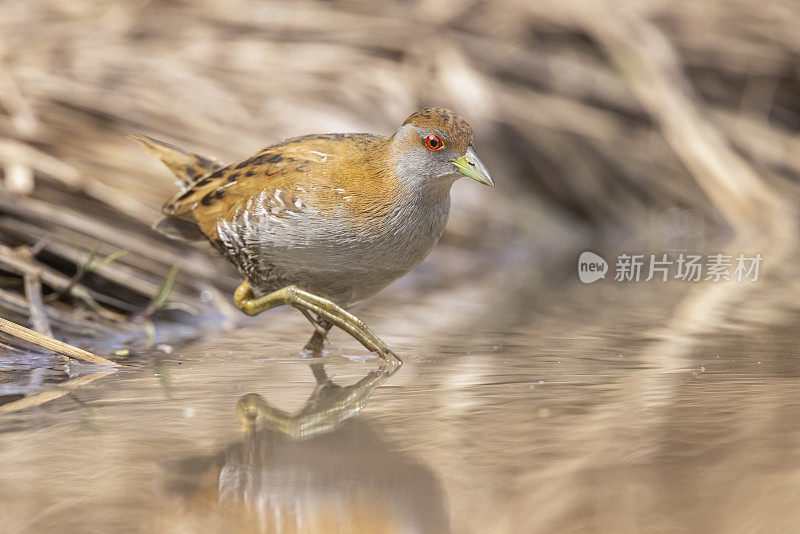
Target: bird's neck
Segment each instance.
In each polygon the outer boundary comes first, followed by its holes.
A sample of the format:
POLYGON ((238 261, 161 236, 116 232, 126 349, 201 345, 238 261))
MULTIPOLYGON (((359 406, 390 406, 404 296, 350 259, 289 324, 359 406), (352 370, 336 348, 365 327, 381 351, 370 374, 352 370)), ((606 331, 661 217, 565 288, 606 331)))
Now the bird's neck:
MULTIPOLYGON (((456 178, 436 178, 426 179, 418 175, 403 176, 403 167, 399 165, 398 176, 401 192, 395 203, 387 222, 393 233, 402 241, 412 241, 421 251, 425 251, 420 258, 436 243, 443 233, 449 215, 450 201, 450 189, 456 178)), ((414 171, 406 168, 406 172, 414 171)))

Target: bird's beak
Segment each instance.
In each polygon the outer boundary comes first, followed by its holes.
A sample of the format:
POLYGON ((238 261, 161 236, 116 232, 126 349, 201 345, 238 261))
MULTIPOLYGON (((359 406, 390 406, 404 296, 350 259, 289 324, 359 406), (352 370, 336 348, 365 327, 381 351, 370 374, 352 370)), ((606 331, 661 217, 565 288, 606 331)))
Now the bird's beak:
POLYGON ((491 177, 488 170, 480 160, 472 147, 469 147, 464 155, 452 160, 453 165, 463 174, 473 179, 482 184, 489 186, 494 186, 495 182, 491 177))

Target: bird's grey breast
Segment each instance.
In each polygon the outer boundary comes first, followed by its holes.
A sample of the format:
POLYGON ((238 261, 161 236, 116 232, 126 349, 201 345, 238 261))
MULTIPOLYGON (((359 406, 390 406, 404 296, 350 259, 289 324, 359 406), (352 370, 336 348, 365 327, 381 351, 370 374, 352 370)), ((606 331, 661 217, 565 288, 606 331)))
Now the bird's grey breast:
POLYGON ((350 306, 370 296, 410 270, 425 257, 444 231, 449 211, 449 194, 435 201, 420 195, 398 203, 380 217, 355 223, 344 208, 324 215, 298 198, 290 197, 280 190, 266 190, 255 197, 229 221, 219 220, 220 249, 237 267, 244 278, 263 292, 273 291, 290 284, 296 284, 307 290, 332 299, 343 306, 350 306))

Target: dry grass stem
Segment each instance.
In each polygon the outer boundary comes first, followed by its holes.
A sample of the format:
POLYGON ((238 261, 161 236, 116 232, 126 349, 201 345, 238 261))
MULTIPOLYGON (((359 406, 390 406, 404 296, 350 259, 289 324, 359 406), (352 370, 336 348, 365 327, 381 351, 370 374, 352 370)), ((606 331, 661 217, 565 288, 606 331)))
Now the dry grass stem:
POLYGON ((6 414, 16 412, 38 406, 62 397, 68 394, 73 390, 113 373, 114 372, 100 372, 68 380, 59 385, 59 389, 41 392, 25 398, 0 405, 0 414, 6 414))
POLYGON ((111 361, 43 334, 37 332, 2 318, 0 318, 0 331, 14 337, 41 347, 67 356, 73 358, 100 365, 113 366, 118 365, 111 361))
POLYGON ((39 275, 35 272, 28 272, 23 276, 26 297, 30 311, 30 320, 34 330, 47 336, 52 337, 53 333, 47 313, 44 307, 42 296, 42 287, 39 275))

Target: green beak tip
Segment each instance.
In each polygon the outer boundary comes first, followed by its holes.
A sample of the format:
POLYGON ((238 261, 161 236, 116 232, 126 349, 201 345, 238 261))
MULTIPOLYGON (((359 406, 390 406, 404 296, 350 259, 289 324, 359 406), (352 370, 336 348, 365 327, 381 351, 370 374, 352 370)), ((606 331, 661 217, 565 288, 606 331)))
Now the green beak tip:
POLYGON ((488 171, 471 147, 467 151, 465 155, 459 157, 452 160, 453 165, 463 174, 487 186, 494 186, 495 184, 488 171))

